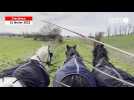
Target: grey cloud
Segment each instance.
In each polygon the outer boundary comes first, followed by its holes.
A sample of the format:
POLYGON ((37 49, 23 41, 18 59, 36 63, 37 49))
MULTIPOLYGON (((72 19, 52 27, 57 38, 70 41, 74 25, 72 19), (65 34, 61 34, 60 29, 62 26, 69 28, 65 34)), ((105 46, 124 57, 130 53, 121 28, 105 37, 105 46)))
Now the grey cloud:
MULTIPOLYGON (((38 31, 43 25, 43 23, 39 20, 47 20, 51 22, 55 23, 59 25, 64 26, 73 30, 76 30, 78 32, 89 34, 87 33, 93 33, 93 34, 97 31, 106 31, 106 28, 109 24, 108 20, 111 18, 122 17, 128 17, 130 19, 130 23, 133 24, 134 24, 134 12, 0 12, 0 17, 1 15, 0 22, 0 32, 11 31, 17 32, 30 31, 38 31), (10 26, 10 27, 3 24, 3 20, 2 18, 6 15, 32 15, 33 17, 33 25, 27 26, 24 25, 20 26, 10 26)), ((63 34, 67 34, 69 32, 63 31, 62 35, 63 34)))

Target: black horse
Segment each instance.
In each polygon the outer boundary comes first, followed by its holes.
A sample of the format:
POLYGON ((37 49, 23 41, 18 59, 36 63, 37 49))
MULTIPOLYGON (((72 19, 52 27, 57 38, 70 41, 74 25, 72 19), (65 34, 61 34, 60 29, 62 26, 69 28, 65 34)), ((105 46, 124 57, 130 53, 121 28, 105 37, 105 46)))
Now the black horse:
MULTIPOLYGON (((122 71, 122 70, 115 67, 114 66, 113 64, 109 62, 108 53, 105 47, 103 47, 105 46, 101 44, 97 44, 94 49, 93 52, 93 66, 108 74, 123 80, 125 80, 129 82, 134 83, 134 77, 124 71, 122 71)), ((131 85, 125 84, 108 76, 104 75, 104 74, 99 72, 94 69, 93 72, 94 75, 96 79, 97 85, 97 86, 104 87, 128 87, 131 85)))
POLYGON ((66 47, 67 51, 65 52, 66 56, 66 61, 64 63, 64 67, 63 67, 56 72, 56 74, 53 85, 55 87, 68 87, 66 86, 71 87, 96 87, 96 85, 94 77, 90 71, 86 69, 86 67, 83 62, 82 59, 76 49, 76 44, 75 46, 71 46, 67 45, 66 47))
MULTIPOLYGON (((50 82, 49 74, 48 73, 46 69, 43 64, 45 62, 46 64, 50 64, 51 63, 47 60, 51 60, 52 52, 51 54, 48 50, 48 47, 43 47, 39 49, 34 56, 33 56, 26 62, 22 64, 17 65, 16 67, 5 70, 0 73, 1 80, 2 79, 6 79, 6 77, 10 77, 13 77, 17 79, 16 82, 18 81, 22 86, 20 87, 48 87, 48 86, 50 82), (50 59, 47 58, 49 57, 50 59), (50 58, 49 56, 50 54, 50 58)), ((0 86, 4 87, 2 86, 7 86, 7 87, 10 86, 14 87, 13 84, 15 83, 7 83, 8 85, 9 86, 5 85, 6 82, 2 81, 1 81, 3 85, 0 86)), ((8 82, 8 78, 7 79, 8 82)), ((16 85, 15 87, 17 87, 16 85)))

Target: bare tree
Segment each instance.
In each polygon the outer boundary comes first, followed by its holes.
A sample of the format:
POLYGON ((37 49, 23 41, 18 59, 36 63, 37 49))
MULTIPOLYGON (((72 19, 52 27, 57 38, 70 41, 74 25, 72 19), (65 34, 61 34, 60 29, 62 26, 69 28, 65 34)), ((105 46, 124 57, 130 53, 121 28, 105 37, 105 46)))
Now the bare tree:
POLYGON ((53 31, 50 31, 50 34, 60 34, 61 33, 61 29, 57 27, 56 27, 51 30, 53 31))
POLYGON ((46 40, 44 41, 51 40, 58 40, 60 42, 64 41, 63 40, 63 38, 61 34, 59 33, 61 33, 61 29, 58 27, 51 24, 47 24, 43 25, 44 26, 40 29, 40 33, 38 37, 42 40, 46 40))
POLYGON ((128 26, 124 25, 122 30, 123 30, 124 35, 127 35, 127 27, 128 26))
POLYGON ((132 25, 130 24, 128 24, 128 34, 129 36, 132 30, 132 25))
POLYGON ((47 24, 43 25, 44 26, 40 29, 40 33, 43 35, 47 35, 51 32, 53 31, 54 26, 50 24, 47 24))
POLYGON ((134 32, 134 26, 132 26, 132 31, 131 33, 133 36, 134 32))
POLYGON ((111 30, 110 26, 108 26, 107 29, 108 38, 109 40, 111 30))
MULTIPOLYGON (((103 32, 99 32, 95 34, 95 40, 100 41, 101 41, 102 38, 104 34, 103 32)), ((94 47, 97 47, 95 46, 101 43, 93 42, 94 47)))
POLYGON ((122 34, 122 25, 120 25, 119 28, 119 33, 121 37, 122 34))
POLYGON ((114 27, 114 34, 117 35, 117 29, 118 28, 114 27))

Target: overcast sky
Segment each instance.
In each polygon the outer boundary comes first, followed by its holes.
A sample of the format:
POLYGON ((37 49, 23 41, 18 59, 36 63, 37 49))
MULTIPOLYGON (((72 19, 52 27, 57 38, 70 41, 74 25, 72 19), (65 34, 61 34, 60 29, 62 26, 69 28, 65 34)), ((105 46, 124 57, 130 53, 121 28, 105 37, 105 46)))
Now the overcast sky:
MULTIPOLYGON (((43 24, 40 20, 44 20, 43 19, 54 23, 64 27, 68 28, 77 32, 79 32, 85 35, 87 35, 90 33, 94 34, 96 32, 100 31, 105 32, 107 27, 108 26, 112 24, 122 23, 128 24, 129 23, 133 24, 134 22, 134 12, 0 12, 0 32, 12 32, 16 33, 29 32, 35 32, 39 31, 43 24), (8 16, 6 15, 14 15, 16 16, 20 15, 24 16, 27 15, 33 16, 33 24, 31 25, 5 25, 4 20, 3 21, 4 16, 8 16)), ((62 34, 73 34, 66 31, 62 31, 62 34)))

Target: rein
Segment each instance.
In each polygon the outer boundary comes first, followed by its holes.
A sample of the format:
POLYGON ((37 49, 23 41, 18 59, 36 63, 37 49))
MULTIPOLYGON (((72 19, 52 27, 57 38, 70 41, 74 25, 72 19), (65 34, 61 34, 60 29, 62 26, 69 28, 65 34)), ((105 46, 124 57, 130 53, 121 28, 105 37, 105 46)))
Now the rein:
MULTIPOLYGON (((110 70, 111 70, 116 73, 120 80, 121 78, 123 81, 123 78, 118 71, 117 71, 113 68, 109 67, 105 65, 105 68, 109 69, 110 70)), ((99 62, 95 67, 97 67, 101 65, 103 61, 105 61, 104 57, 100 59, 99 62)), ((123 83, 124 85, 126 84, 124 83, 123 83)))

